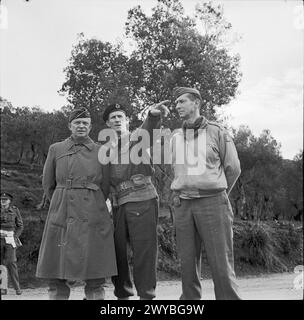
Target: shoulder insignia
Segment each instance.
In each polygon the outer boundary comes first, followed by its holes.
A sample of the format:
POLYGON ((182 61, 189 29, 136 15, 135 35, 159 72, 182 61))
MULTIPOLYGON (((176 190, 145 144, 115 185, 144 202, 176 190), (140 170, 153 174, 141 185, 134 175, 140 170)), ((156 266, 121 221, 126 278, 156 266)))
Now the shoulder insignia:
POLYGON ((227 132, 224 133, 224 138, 225 142, 231 142, 232 140, 232 139, 229 133, 227 132))
POLYGON ((210 121, 208 119, 208 125, 213 125, 217 127, 222 130, 225 128, 220 124, 216 122, 212 121, 210 121))

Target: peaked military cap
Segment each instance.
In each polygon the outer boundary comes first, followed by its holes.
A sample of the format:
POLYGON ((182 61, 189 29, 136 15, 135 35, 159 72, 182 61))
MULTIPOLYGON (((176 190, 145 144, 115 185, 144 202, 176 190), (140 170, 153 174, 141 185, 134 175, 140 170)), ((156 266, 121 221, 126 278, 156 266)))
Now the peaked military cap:
POLYGON ((125 113, 126 115, 126 111, 125 107, 120 104, 116 103, 118 104, 112 104, 108 106, 107 107, 104 112, 103 115, 103 120, 106 122, 108 120, 110 113, 117 111, 121 111, 125 113))
POLYGON ((72 111, 69 116, 69 122, 73 121, 74 119, 81 118, 91 118, 89 111, 85 108, 83 107, 79 107, 81 108, 77 108, 72 111))
POLYGON ((173 90, 173 95, 174 99, 176 99, 180 96, 184 94, 189 93, 193 94, 199 98, 201 101, 202 99, 200 92, 197 89, 188 87, 175 87, 173 90))
POLYGON ((3 199, 7 198, 8 199, 12 200, 13 198, 13 197, 10 193, 6 192, 1 192, 0 198, 3 199))

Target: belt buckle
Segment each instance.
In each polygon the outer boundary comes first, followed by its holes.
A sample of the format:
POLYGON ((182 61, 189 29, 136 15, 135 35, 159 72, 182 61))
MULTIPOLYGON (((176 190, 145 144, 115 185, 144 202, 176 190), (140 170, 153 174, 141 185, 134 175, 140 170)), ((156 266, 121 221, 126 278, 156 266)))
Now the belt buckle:
POLYGON ((72 187, 72 180, 71 179, 67 179, 66 182, 66 187, 67 189, 71 189, 72 187))
POLYGON ((128 189, 127 183, 123 181, 120 185, 121 192, 122 191, 123 191, 127 189, 128 189))
POLYGON ((146 181, 143 179, 146 177, 142 174, 138 174, 131 176, 131 178, 130 179, 134 185, 134 188, 140 188, 146 185, 146 181))

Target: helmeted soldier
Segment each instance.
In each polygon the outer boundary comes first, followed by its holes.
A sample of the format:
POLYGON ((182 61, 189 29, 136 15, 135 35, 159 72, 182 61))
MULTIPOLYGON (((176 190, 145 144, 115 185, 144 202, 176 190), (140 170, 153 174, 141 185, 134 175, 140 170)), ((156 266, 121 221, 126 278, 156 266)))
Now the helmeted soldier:
POLYGON ((9 275, 11 279, 12 283, 17 295, 22 294, 20 287, 16 253, 16 249, 22 245, 19 237, 23 230, 23 222, 18 208, 12 204, 13 197, 10 193, 6 192, 1 192, 1 220, 0 227, 1 249, 1 264, 6 266, 9 275))

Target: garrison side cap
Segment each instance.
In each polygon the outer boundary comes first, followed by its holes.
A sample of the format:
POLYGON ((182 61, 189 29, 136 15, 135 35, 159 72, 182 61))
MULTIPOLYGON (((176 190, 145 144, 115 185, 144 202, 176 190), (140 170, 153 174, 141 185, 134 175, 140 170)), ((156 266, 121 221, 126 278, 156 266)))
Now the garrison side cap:
POLYGON ((175 87, 173 90, 173 96, 175 100, 180 96, 184 94, 189 93, 193 94, 199 98, 201 101, 202 99, 200 92, 197 89, 188 87, 175 87))
POLYGON ((80 118, 91 118, 91 116, 89 112, 85 107, 80 107, 82 108, 77 108, 72 111, 69 116, 69 123, 75 119, 80 118))

